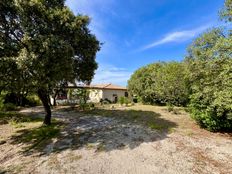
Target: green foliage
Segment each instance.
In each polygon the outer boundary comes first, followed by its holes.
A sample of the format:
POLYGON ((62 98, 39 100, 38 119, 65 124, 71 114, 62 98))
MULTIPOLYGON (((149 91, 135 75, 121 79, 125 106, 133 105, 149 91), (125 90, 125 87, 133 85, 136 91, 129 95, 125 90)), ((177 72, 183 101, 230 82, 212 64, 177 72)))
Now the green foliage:
POLYGON ((0 96, 0 111, 16 111, 17 109, 16 105, 12 103, 5 103, 5 101, 6 93, 2 93, 0 96))
POLYGON ((121 96, 119 99, 119 102, 122 106, 124 103, 127 107, 128 105, 130 102, 130 101, 128 97, 121 96))
POLYGON ((139 99, 144 103, 154 103, 159 102, 157 97, 155 97, 153 86, 154 82, 154 80, 152 76, 155 76, 157 71, 159 70, 162 65, 161 63, 157 63, 155 64, 151 64, 144 67, 142 67, 134 72, 128 82, 128 89, 131 94, 131 96, 138 96, 139 99))
MULTIPOLYGON (((134 73, 128 83, 129 89, 132 95, 136 95, 144 101, 152 104, 157 102, 175 105, 184 105, 189 104, 189 111, 194 119, 203 127, 211 131, 232 131, 232 59, 231 55, 232 49, 232 31, 219 28, 214 28, 204 33, 193 42, 188 49, 188 54, 182 63, 175 62, 167 63, 158 63, 149 65, 141 68, 134 73)), ((232 0, 225 0, 225 6, 221 12, 221 18, 227 22, 232 22, 232 0)), ((173 107, 168 105, 168 110, 176 112, 173 107)))
POLYGON ((39 98, 35 95, 27 95, 29 96, 19 95, 19 96, 15 93, 9 93, 5 92, 0 95, 0 108, 6 108, 6 110, 8 110, 7 108, 12 108, 14 110, 13 108, 16 108, 16 106, 36 106, 41 105, 41 102, 39 98))
POLYGON ((232 63, 231 54, 232 48, 231 35, 227 34, 220 29, 214 29, 205 33, 195 40, 189 48, 189 54, 186 59, 186 63, 188 64, 189 72, 189 77, 191 86, 190 107, 190 111, 193 117, 202 127, 206 128, 211 131, 228 130, 232 129, 232 63))
POLYGON ((72 83, 76 81, 81 81, 88 84, 92 79, 97 68, 97 64, 95 60, 96 56, 96 52, 100 49, 100 43, 88 28, 90 20, 89 17, 81 15, 75 15, 65 4, 63 0, 46 1, 44 0, 17 0, 13 1, 3 0, 0 3, 0 25, 1 27, 0 36, 0 92, 3 90, 9 90, 19 95, 25 95, 28 91, 37 93, 46 109, 47 115, 51 115, 48 101, 48 96, 59 83, 64 81, 72 83))
POLYGON ((3 105, 0 109, 3 111, 14 111, 18 110, 15 104, 11 103, 7 103, 3 104, 3 105))
POLYGON ((231 3, 232 5, 232 0, 225 0, 224 7, 220 12, 221 19, 225 20, 227 22, 232 22, 232 7, 231 3))
POLYGON ((196 103, 192 102, 190 106, 190 110, 192 118, 196 120, 196 121, 201 127, 205 128, 210 131, 218 131, 222 130, 223 131, 227 131, 231 130, 232 124, 232 116, 230 112, 230 115, 218 116, 216 111, 211 111, 211 112, 206 110, 206 109, 199 110, 199 108, 194 105, 196 103))
POLYGON ((34 95, 30 95, 26 97, 27 101, 27 105, 32 106, 38 106, 42 104, 39 98, 37 97, 39 96, 34 95))
POLYGON ((5 95, 1 94, 0 95, 0 109, 1 111, 4 105, 4 99, 5 95))
POLYGON ((130 102, 130 101, 128 97, 125 97, 124 101, 126 105, 127 107, 128 105, 130 102))
POLYGON ((188 98, 189 92, 187 82, 188 78, 187 77, 187 69, 184 63, 174 62, 167 63, 156 63, 148 65, 139 69, 133 74, 128 82, 128 88, 132 96, 137 96, 141 99, 143 103, 155 104, 159 104, 170 103, 174 105, 186 105, 188 98))
POLYGON ((125 97, 120 97, 119 100, 119 102, 122 106, 125 102, 125 97))

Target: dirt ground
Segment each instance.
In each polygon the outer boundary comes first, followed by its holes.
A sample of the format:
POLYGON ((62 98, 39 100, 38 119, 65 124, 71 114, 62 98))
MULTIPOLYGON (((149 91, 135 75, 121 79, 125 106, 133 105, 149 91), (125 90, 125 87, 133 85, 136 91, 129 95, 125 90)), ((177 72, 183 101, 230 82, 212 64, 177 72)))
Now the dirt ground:
MULTIPOLYGON (((232 173, 232 137, 230 134, 212 133, 198 127, 184 111, 179 109, 174 112, 168 112, 166 107, 137 105, 136 106, 126 107, 116 106, 107 108, 103 115, 99 112, 86 113, 59 107, 53 110, 53 117, 63 122, 63 126, 59 135, 38 145, 40 148, 24 150, 30 143, 15 141, 21 137, 24 129, 32 130, 37 128, 42 123, 29 123, 25 126, 15 126, 12 124, 0 124, 0 173, 34 173, 49 174, 66 173, 89 174, 157 174, 163 173, 168 174, 175 174, 179 173, 188 174, 196 173, 203 174, 227 174, 232 173), (156 124, 149 124, 149 120, 132 121, 121 117, 122 115, 133 114, 133 118, 137 118, 141 115, 154 115, 156 124), (150 125, 146 127, 145 121, 150 125), (107 110, 113 110, 108 112, 107 110)), ((43 107, 23 109, 21 113, 43 116, 43 107)))

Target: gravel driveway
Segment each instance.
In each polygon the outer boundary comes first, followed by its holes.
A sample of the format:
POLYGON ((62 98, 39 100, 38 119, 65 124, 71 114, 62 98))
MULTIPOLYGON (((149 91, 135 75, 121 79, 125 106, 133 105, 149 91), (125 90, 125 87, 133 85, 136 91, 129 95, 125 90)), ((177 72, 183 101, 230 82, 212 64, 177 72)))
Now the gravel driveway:
MULTIPOLYGON (((96 115, 78 115, 78 113, 73 111, 61 111, 57 110, 53 112, 53 116, 61 120, 66 123, 61 132, 60 136, 47 143, 42 152, 26 153, 28 154, 20 153, 24 144, 13 144, 6 142, 0 146, 0 173, 17 173, 33 173, 49 174, 66 173, 89 174, 161 174, 159 173, 172 174, 179 173, 188 174, 197 173, 202 174, 206 173, 213 174, 232 173, 232 140, 230 135, 217 134, 208 132, 199 128, 186 114, 174 114, 166 112, 160 107, 148 107, 144 110, 151 109, 160 114, 162 118, 175 122, 177 125, 173 132, 165 132, 148 128, 144 126, 113 117, 104 117, 96 115)), ((26 109, 21 112, 25 113, 44 114, 41 107, 31 109, 26 109)), ((4 130, 6 136, 10 136, 11 128, 7 125, 0 125, 1 131, 4 130)))

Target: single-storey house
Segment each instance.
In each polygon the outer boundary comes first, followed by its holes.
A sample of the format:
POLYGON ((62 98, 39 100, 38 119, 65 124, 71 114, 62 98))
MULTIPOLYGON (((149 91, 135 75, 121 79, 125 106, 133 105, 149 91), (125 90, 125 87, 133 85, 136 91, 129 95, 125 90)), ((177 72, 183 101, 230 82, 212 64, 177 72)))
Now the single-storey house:
POLYGON ((127 88, 122 86, 114 85, 110 83, 111 84, 107 84, 95 85, 90 86, 89 100, 96 103, 101 101, 102 100, 108 100, 116 103, 120 97, 128 97, 128 96, 127 88))
MULTIPOLYGON (((89 95, 88 102, 98 103, 99 102, 103 100, 107 100, 116 103, 119 99, 121 97, 128 97, 128 93, 127 88, 109 83, 109 84, 88 85, 81 85, 71 86, 66 87, 67 90, 72 89, 74 90, 77 89, 86 89, 89 91, 89 95)), ((57 96, 57 100, 71 100, 69 96, 67 91, 66 92, 61 94, 57 96)))

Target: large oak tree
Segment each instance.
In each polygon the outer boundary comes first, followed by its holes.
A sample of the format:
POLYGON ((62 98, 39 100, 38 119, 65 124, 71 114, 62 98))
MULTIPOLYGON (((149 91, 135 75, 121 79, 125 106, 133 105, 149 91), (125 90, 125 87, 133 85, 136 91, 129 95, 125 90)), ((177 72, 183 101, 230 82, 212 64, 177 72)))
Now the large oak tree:
POLYGON ((17 84, 24 84, 23 86, 37 93, 42 102, 46 112, 44 123, 48 125, 51 123, 51 111, 49 103, 49 91, 56 87, 59 83, 64 81, 69 82, 81 81, 87 83, 89 83, 93 77, 97 66, 95 59, 97 51, 100 49, 100 43, 87 27, 90 21, 89 17, 81 15, 74 15, 72 11, 66 6, 64 0, 9 0, 0 0, 0 77, 5 77, 0 79, 0 90, 16 89, 17 84))

